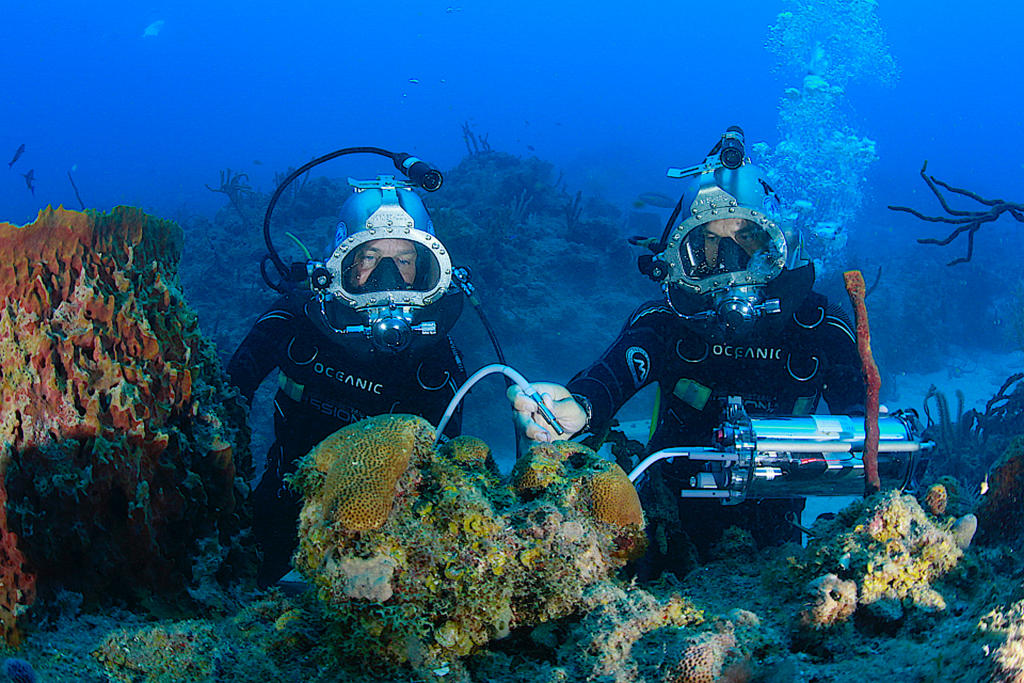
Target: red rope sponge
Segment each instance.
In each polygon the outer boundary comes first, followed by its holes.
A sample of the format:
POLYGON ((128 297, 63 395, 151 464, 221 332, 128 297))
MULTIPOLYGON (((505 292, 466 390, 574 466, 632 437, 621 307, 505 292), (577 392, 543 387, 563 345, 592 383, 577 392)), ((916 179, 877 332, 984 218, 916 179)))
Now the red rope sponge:
POLYGON ((877 460, 879 437, 878 417, 879 413, 879 395, 881 382, 879 370, 873 358, 870 342, 870 333, 867 309, 865 304, 866 288, 862 273, 858 270, 844 272, 845 286, 855 312, 857 344, 867 388, 867 396, 865 408, 865 441, 863 457, 865 473, 865 497, 880 490, 880 483, 877 460))

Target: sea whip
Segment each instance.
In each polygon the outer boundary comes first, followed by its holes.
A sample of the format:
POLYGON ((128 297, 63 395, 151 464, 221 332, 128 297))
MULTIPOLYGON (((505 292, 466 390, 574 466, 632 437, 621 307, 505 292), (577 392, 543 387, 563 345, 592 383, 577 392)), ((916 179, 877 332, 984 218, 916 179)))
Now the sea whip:
POLYGON ((868 317, 865 303, 866 289, 862 273, 858 270, 844 272, 844 280, 847 292, 855 311, 857 345, 867 389, 865 409, 865 441, 863 455, 865 475, 865 497, 880 490, 880 483, 877 460, 879 437, 878 415, 879 411, 880 373, 872 355, 868 317))

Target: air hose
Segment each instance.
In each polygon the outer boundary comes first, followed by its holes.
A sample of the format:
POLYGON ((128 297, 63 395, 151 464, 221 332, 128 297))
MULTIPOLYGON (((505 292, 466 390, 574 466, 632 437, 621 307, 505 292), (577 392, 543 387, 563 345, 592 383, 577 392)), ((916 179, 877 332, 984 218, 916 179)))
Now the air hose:
POLYGON ((295 170, 280 183, 271 197, 264 217, 263 234, 268 253, 261 263, 261 273, 268 286, 283 294, 287 287, 283 282, 299 282, 306 278, 305 264, 294 264, 290 267, 283 262, 272 242, 270 230, 271 218, 277 202, 288 185, 305 172, 320 164, 341 156, 358 153, 374 154, 391 159, 397 169, 425 190, 431 193, 440 188, 443 182, 443 175, 430 164, 408 154, 391 152, 378 147, 352 147, 338 150, 314 159, 295 170), (272 282, 266 268, 267 260, 272 263, 281 279, 279 282, 272 282))
POLYGON ((564 430, 544 403, 541 397, 534 387, 517 371, 507 365, 499 364, 491 364, 482 368, 469 377, 465 383, 458 390, 448 406, 436 429, 435 446, 439 443, 445 428, 460 403, 471 388, 485 376, 496 373, 501 373, 510 379, 530 398, 536 402, 547 420, 559 435, 564 434, 564 430))

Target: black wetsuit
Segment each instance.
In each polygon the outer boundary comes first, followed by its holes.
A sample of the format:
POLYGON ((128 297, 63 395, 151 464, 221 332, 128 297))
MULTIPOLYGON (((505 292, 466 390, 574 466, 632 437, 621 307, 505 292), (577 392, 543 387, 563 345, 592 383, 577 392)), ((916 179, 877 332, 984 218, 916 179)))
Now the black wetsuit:
MULTIPOLYGON (((567 386, 572 393, 584 397, 592 407, 591 430, 600 433, 626 401, 644 386, 658 382, 660 393, 656 430, 648 445, 648 453, 675 446, 710 446, 713 429, 721 423, 728 396, 741 396, 749 414, 810 415, 823 397, 834 415, 864 408, 865 392, 854 333, 847 315, 823 296, 812 292, 798 309, 771 334, 749 336, 734 342, 714 341, 688 328, 665 301, 649 302, 635 311, 614 343, 596 363, 572 379, 567 386)), ((784 512, 802 507, 802 501, 749 501, 737 506, 722 506, 718 500, 681 499, 678 492, 688 484, 694 465, 678 459, 653 466, 639 484, 652 542, 641 578, 649 578, 669 569, 681 575, 694 565, 694 550, 703 554, 727 526, 736 525, 751 529, 760 546, 790 538, 794 530, 784 521, 784 512)))
MULTIPOLYGON (((259 318, 230 361, 227 374, 250 403, 261 382, 273 369, 280 369, 277 395, 274 400, 275 422, 275 441, 268 454, 267 468, 254 493, 254 535, 264 554, 259 574, 260 586, 270 585, 287 572, 297 543, 296 528, 302 499, 283 483, 283 475, 295 471, 296 461, 334 431, 366 417, 390 413, 419 414, 436 426, 459 386, 467 379, 459 351, 447 335, 425 338, 398 354, 374 351, 367 339, 353 334, 334 342, 314 322, 306 308, 318 305, 309 295, 298 294, 281 298, 259 318)), ((448 438, 458 434, 461 427, 461 406, 444 429, 448 438)))

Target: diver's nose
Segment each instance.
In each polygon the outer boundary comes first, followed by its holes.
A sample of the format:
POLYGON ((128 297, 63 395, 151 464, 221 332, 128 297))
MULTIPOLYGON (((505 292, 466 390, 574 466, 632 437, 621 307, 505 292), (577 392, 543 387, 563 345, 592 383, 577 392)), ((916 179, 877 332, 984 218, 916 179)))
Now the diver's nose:
POLYGON ((385 257, 380 260, 368 278, 366 284, 366 288, 370 291, 384 291, 406 289, 407 285, 404 280, 395 261, 392 257, 385 257))

